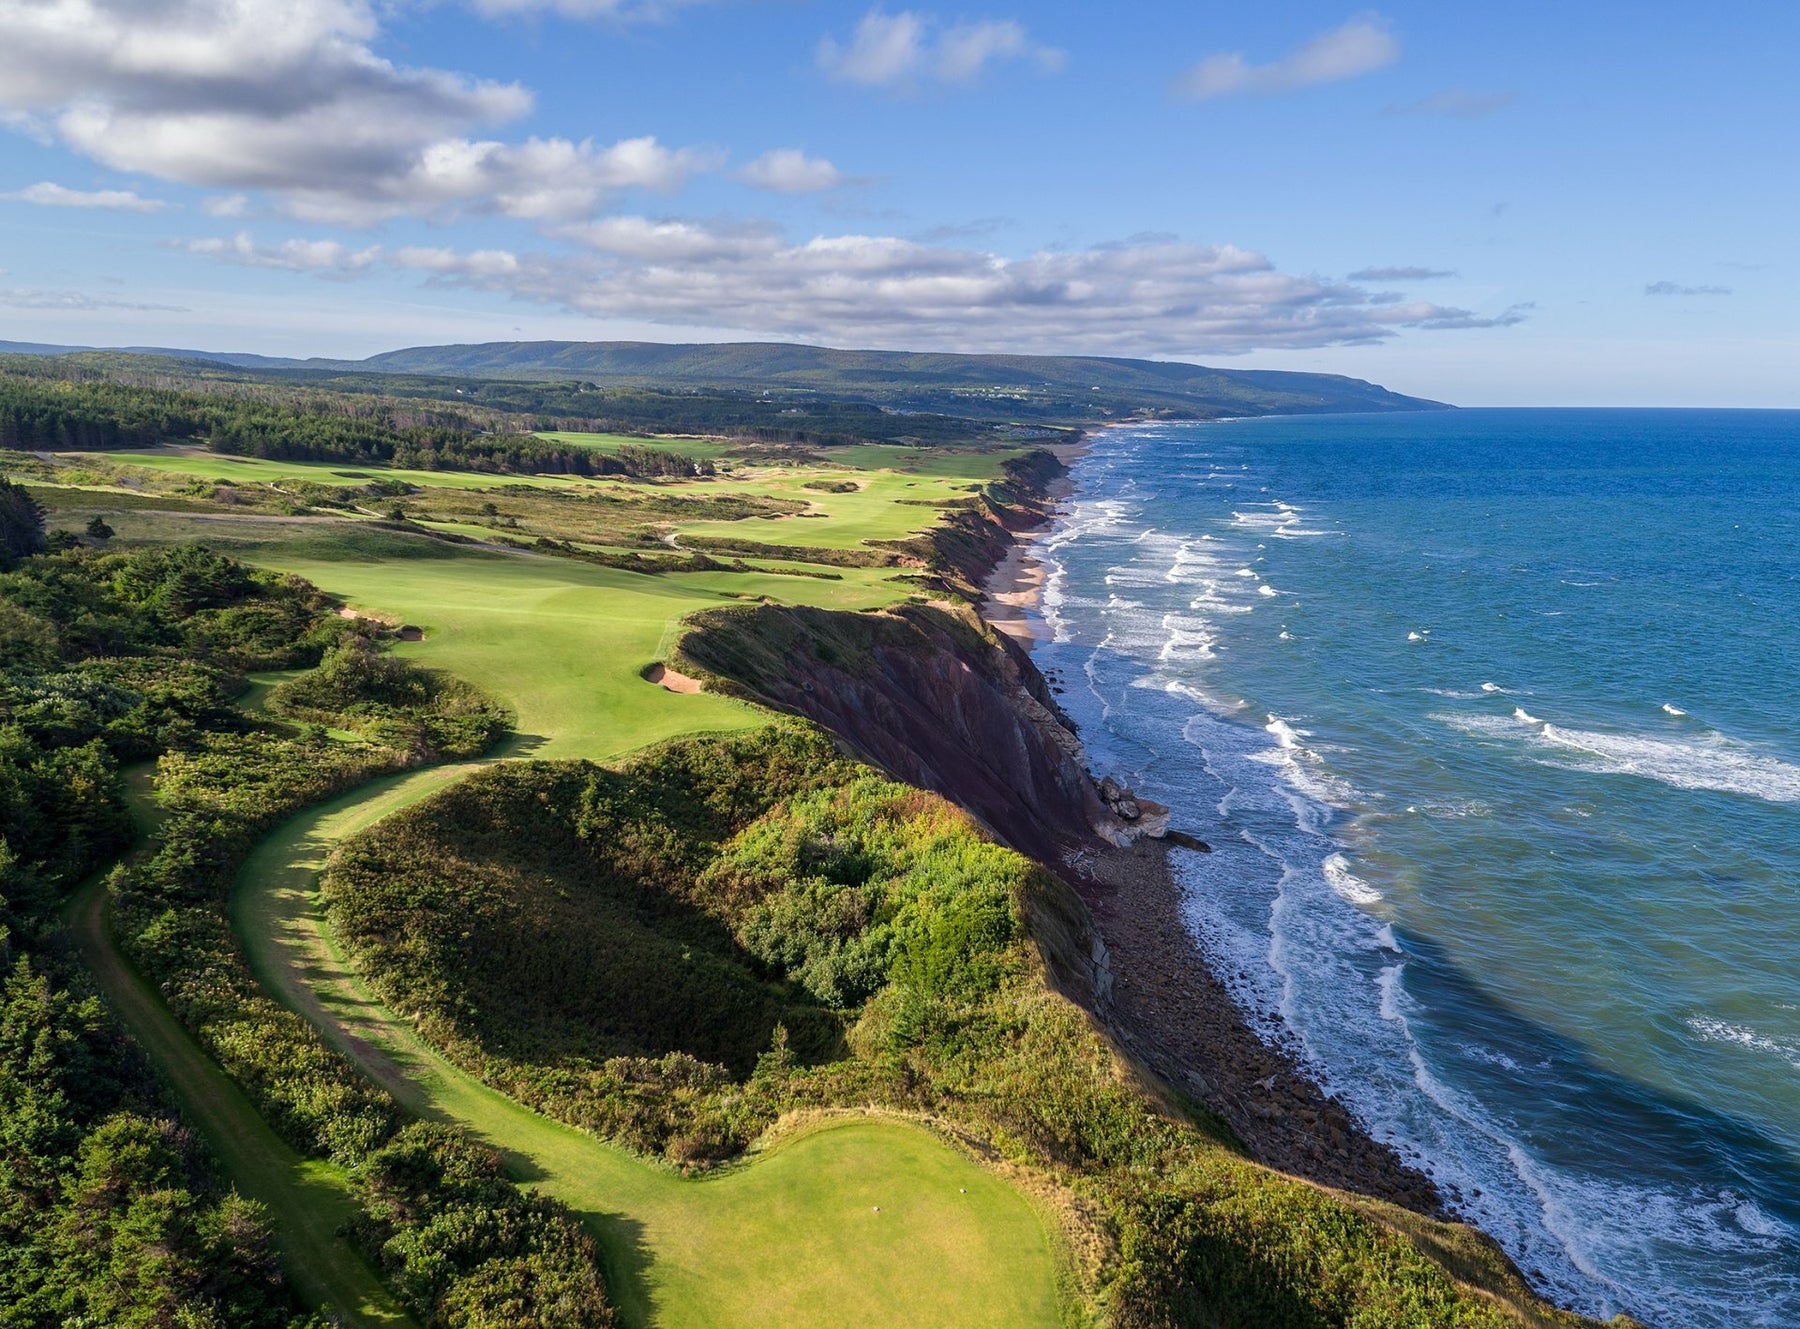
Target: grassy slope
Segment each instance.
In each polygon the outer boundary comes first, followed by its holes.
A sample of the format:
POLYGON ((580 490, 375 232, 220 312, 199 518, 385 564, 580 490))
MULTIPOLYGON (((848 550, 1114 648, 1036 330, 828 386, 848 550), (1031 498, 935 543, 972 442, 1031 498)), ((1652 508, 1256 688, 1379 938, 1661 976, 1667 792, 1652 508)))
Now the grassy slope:
POLYGON ((262 982, 301 1011, 416 1113, 460 1124, 504 1151, 514 1172, 580 1213, 602 1240, 609 1289, 628 1325, 1048 1325, 1058 1323, 1053 1253, 1043 1222, 1022 1195, 918 1128, 884 1120, 833 1122, 786 1138, 749 1164, 692 1181, 532 1112, 451 1065, 373 997, 322 930, 316 896, 316 875, 334 844, 453 781, 470 767, 412 773, 342 797, 293 820, 260 846, 241 874, 234 919, 262 982))

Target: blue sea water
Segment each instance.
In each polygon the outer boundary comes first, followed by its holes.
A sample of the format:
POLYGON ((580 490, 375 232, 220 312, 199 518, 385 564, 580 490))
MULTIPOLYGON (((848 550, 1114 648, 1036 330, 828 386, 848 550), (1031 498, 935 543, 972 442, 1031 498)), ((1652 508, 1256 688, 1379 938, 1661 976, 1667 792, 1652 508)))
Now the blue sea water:
POLYGON ((1049 566, 1041 664, 1059 686, 1097 764, 1176 809, 1175 824, 1212 842, 1211 856, 1177 851, 1189 925, 1242 1005, 1291 1039, 1327 1088, 1426 1170, 1557 1300, 1592 1314, 1626 1311, 1658 1326, 1800 1326, 1800 411, 1468 410, 1125 427, 1101 432, 1075 470, 1076 492, 1040 548, 1049 566))

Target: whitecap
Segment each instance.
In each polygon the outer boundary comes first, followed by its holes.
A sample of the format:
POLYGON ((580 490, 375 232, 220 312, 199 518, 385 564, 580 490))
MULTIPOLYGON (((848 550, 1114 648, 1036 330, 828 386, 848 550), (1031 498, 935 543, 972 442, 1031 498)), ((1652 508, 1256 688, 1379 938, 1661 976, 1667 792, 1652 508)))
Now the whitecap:
POLYGON ((1334 853, 1323 859, 1321 870, 1327 883, 1339 897, 1358 907, 1366 907, 1380 903, 1383 897, 1378 890, 1349 870, 1348 861, 1342 853, 1334 853))
POLYGON ((1688 712, 1669 703, 1664 703, 1661 708, 1666 713, 1675 717, 1684 717, 1688 716, 1688 712))
POLYGON ((1779 803, 1800 803, 1800 767, 1711 731, 1689 738, 1672 738, 1565 728, 1539 719, 1520 708, 1510 716, 1435 714, 1432 719, 1476 736, 1523 739, 1542 747, 1535 760, 1555 768, 1648 778, 1678 789, 1739 794, 1779 803))
POLYGON ((1768 1037, 1749 1027, 1702 1015, 1688 1017, 1686 1023, 1688 1028, 1707 1042, 1735 1045, 1780 1058, 1800 1070, 1800 1046, 1788 1041, 1768 1037))

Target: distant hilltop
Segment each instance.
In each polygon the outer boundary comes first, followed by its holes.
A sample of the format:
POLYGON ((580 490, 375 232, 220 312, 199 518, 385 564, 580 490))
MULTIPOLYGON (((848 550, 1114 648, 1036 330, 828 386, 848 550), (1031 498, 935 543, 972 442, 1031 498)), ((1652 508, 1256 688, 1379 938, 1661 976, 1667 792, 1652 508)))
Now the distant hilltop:
POLYGON ((892 409, 937 412, 964 417, 1092 422, 1128 418, 1214 419, 1226 416, 1447 409, 1443 403, 1397 394, 1370 382, 1338 375, 1262 370, 1228 370, 1176 362, 1100 357, 963 354, 835 349, 779 343, 666 344, 639 342, 532 341, 413 347, 355 360, 297 359, 152 347, 91 348, 0 341, 0 353, 52 355, 98 350, 206 361, 260 372, 296 371, 583 383, 600 388, 627 387, 863 399, 892 409))

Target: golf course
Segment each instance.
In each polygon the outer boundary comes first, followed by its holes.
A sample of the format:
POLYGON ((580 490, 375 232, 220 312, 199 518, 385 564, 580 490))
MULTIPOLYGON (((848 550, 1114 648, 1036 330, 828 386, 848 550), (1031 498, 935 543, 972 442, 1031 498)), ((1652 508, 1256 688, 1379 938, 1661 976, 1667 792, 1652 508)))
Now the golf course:
MULTIPOLYGON (((416 1117, 455 1125, 500 1151, 512 1176, 566 1205, 598 1239, 608 1294, 624 1325, 1046 1325, 1060 1322, 1056 1243, 1036 1203, 921 1124, 885 1113, 826 1114, 784 1124, 746 1158, 693 1178, 527 1109, 453 1064, 375 997, 334 943, 321 915, 315 882, 327 856, 344 839, 465 777, 482 763, 430 767, 356 788, 285 823, 259 845, 239 872, 230 917, 256 977, 416 1117)), ((828 578, 761 571, 633 573, 539 553, 450 542, 332 514, 219 522, 177 511, 114 504, 100 487, 59 495, 72 508, 100 513, 127 538, 155 541, 207 538, 255 565, 309 579, 357 615, 421 630, 395 652, 468 681, 508 707, 516 724, 499 757, 606 761, 675 737, 753 729, 770 717, 747 704, 705 692, 676 692, 645 680, 697 609, 768 600, 846 610, 880 607, 912 593, 891 568, 835 568, 828 578)), ((241 1191, 267 1205, 289 1275, 307 1298, 360 1325, 410 1324, 360 1257, 335 1235, 355 1209, 341 1170, 285 1146, 133 972, 104 926, 105 896, 90 888, 72 914, 85 955, 241 1191)), ((761 542, 840 549, 918 534, 997 467, 1004 454, 919 460, 902 449, 865 448, 857 459, 880 467, 747 467, 732 476, 656 484, 654 497, 786 498, 807 515, 755 520, 761 542), (837 490, 805 489, 823 477, 837 490)), ((186 487, 227 478, 237 484, 351 486, 365 478, 342 468, 181 454, 110 454, 104 463, 129 478, 148 471, 186 487)), ((617 482, 384 471, 422 496, 531 489, 576 496, 617 482)), ((671 523, 661 534, 731 535, 737 522, 671 523)))

